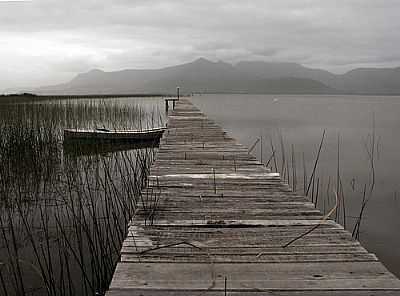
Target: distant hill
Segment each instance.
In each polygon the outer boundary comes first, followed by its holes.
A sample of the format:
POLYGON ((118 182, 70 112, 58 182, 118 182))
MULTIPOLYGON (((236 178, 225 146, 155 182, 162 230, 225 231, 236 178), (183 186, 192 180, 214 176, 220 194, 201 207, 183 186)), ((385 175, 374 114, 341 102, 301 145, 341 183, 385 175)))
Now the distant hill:
POLYGON ((99 94, 112 93, 175 93, 176 86, 180 86, 183 93, 199 92, 206 93, 244 93, 265 94, 269 93, 304 94, 335 94, 339 93, 370 94, 400 94, 400 68, 388 69, 356 69, 342 75, 337 75, 324 70, 308 68, 295 63, 274 63, 251 61, 243 61, 234 65, 223 62, 212 62, 203 58, 201 58, 189 63, 160 69, 148 70, 125 70, 113 72, 105 72, 97 69, 77 75, 74 79, 64 84, 39 88, 33 91, 40 94, 86 94, 95 93, 99 94))

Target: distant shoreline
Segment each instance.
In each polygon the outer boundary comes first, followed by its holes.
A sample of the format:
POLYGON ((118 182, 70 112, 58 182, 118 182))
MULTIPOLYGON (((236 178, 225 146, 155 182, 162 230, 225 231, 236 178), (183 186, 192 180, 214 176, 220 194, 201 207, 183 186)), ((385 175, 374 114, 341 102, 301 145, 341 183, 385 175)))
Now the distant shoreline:
POLYGON ((29 102, 34 101, 57 100, 80 99, 99 99, 120 98, 143 97, 170 97, 173 95, 167 94, 74 94, 52 95, 47 95, 28 93, 21 94, 0 94, 0 103, 29 102))
POLYGON ((198 95, 213 95, 224 94, 229 95, 227 94, 236 95, 286 95, 291 96, 302 95, 323 96, 336 96, 340 95, 347 96, 400 96, 400 92, 398 93, 338 93, 319 93, 307 92, 301 93, 303 92, 293 93, 276 92, 264 93, 242 92, 201 92, 203 93, 197 92, 195 92, 191 94, 198 95))
MULTIPOLYGON (((0 94, 0 104, 8 103, 29 102, 35 101, 56 100, 81 99, 100 99, 123 98, 138 98, 161 97, 175 97, 176 94, 147 93, 147 94, 94 94, 96 93, 88 94, 48 94, 50 95, 27 93, 21 94, 0 94)), ((189 94, 182 94, 182 96, 203 95, 250 95, 261 96, 270 95, 283 96, 281 95, 290 96, 308 95, 311 96, 378 96, 391 97, 400 96, 400 93, 386 94, 388 93, 306 93, 308 92, 300 93, 268 93, 234 92, 193 92, 189 94)))

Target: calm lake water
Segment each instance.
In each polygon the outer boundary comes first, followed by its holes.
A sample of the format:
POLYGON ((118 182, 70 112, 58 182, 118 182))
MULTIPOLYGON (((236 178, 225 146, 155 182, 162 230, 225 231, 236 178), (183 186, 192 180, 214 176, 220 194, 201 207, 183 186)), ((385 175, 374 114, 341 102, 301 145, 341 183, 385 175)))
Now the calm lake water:
MULTIPOLYGON (((287 155, 291 156, 292 144, 295 152, 296 166, 301 172, 303 168, 302 158, 303 154, 309 176, 314 164, 319 144, 324 130, 326 134, 318 166, 317 174, 320 179, 320 201, 326 196, 328 182, 336 183, 338 140, 338 136, 340 140, 339 148, 340 170, 346 205, 346 228, 351 232, 355 219, 360 211, 365 183, 370 184, 371 170, 367 147, 371 147, 372 134, 375 134, 375 164, 376 186, 365 210, 361 227, 360 240, 369 251, 374 252, 385 265, 394 273, 400 276, 400 235, 398 230, 400 226, 400 185, 398 181, 400 174, 399 170, 400 164, 400 96, 332 96, 298 95, 200 95, 192 97, 193 102, 204 112, 222 126, 241 143, 250 147, 258 137, 263 139, 262 155, 258 144, 252 153, 267 160, 271 154, 270 139, 280 151, 280 135, 282 135, 287 155)), ((329 194, 334 195, 331 188, 329 194)), ((318 205, 322 209, 322 202, 318 205)))

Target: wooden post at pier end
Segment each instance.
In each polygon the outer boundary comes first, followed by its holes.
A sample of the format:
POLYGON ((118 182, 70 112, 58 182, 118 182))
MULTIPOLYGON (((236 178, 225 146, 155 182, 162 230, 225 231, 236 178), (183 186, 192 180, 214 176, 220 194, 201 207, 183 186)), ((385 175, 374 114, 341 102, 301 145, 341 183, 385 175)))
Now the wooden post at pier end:
POLYGON ((179 101, 180 97, 180 87, 178 86, 176 87, 177 91, 177 98, 173 98, 165 99, 165 108, 166 114, 169 110, 169 103, 171 100, 172 104, 172 108, 174 111, 175 107, 176 101, 179 101))

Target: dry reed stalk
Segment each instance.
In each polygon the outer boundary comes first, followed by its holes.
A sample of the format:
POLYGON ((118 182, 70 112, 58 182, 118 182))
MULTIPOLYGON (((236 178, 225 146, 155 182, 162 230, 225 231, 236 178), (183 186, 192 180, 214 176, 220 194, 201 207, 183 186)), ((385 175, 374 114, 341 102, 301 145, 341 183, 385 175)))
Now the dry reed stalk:
POLYGON ((284 248, 288 247, 296 241, 300 239, 309 234, 315 230, 326 221, 328 220, 331 215, 335 212, 338 206, 338 197, 336 192, 335 191, 336 202, 334 207, 322 218, 320 222, 311 228, 307 231, 302 234, 291 240, 287 243, 282 246, 284 248))

